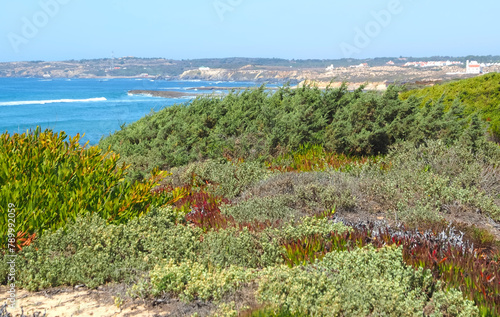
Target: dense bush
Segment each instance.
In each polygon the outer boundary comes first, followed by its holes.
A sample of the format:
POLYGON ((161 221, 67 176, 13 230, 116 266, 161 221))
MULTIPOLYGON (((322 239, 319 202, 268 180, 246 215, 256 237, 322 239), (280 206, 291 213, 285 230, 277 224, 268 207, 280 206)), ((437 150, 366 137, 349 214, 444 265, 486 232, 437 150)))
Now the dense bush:
MULTIPOLYGON (((355 166, 366 163, 370 160, 365 157, 346 156, 345 154, 339 154, 332 152, 326 150, 323 146, 319 145, 304 144, 299 146, 298 150, 283 154, 266 163, 269 169, 273 171, 298 171, 302 172, 332 170, 348 170, 355 166)), ((370 159, 374 160, 375 158, 370 159)))
POLYGON ((174 168, 170 171, 171 175, 167 176, 163 183, 176 187, 183 186, 187 184, 194 186, 205 186, 206 190, 216 195, 225 197, 231 199, 237 196, 250 185, 262 179, 267 178, 270 173, 260 164, 256 162, 218 162, 214 160, 209 160, 201 162, 195 162, 182 167, 174 168))
MULTIPOLYGON (((143 214, 147 211, 151 203, 162 204, 169 198, 154 196, 151 192, 162 174, 155 171, 150 181, 133 183, 124 179, 128 168, 124 165, 118 165, 119 156, 111 152, 102 153, 97 147, 87 148, 79 144, 80 136, 70 137, 68 141, 64 131, 59 134, 48 130, 43 132, 38 128, 32 132, 11 135, 4 133, 0 137, 0 205, 2 224, 7 224, 7 207, 10 202, 16 206, 16 232, 41 232, 48 229, 56 229, 62 226, 69 220, 73 220, 80 214, 97 214, 107 221, 119 223, 143 214)), ((7 225, 0 225, 0 232, 3 238, 7 236, 7 225)), ((2 239, 1 246, 6 242, 2 239)))
POLYGON ((396 212, 397 217, 406 222, 418 222, 424 220, 438 220, 444 213, 453 214, 459 212, 467 211, 475 213, 479 211, 495 220, 500 220, 500 207, 499 192, 495 191, 500 180, 498 171, 500 159, 500 147, 486 142, 478 151, 474 152, 470 147, 458 145, 447 146, 439 140, 430 142, 424 145, 417 146, 407 143, 393 148, 384 161, 392 166, 387 170, 381 169, 379 164, 364 167, 360 178, 363 180, 363 191, 370 194, 372 200, 384 210, 396 212))
POLYGON ((403 101, 398 96, 399 88, 391 87, 382 95, 373 92, 363 93, 361 88, 353 92, 347 92, 347 85, 338 88, 322 90, 305 86, 295 89, 285 86, 275 92, 269 92, 264 88, 235 92, 223 97, 200 97, 188 104, 169 107, 129 125, 99 142, 102 148, 110 147, 122 156, 123 160, 132 165, 137 176, 156 167, 169 168, 208 158, 219 160, 224 157, 231 160, 241 158, 250 159, 264 159, 294 150, 306 143, 323 145, 332 151, 360 155, 385 153, 389 145, 402 140, 421 140, 427 138, 444 138, 451 143, 466 129, 466 120, 462 118, 461 109, 458 105, 445 115, 443 103, 437 102, 435 107, 419 108, 420 100, 413 98, 403 101))
POLYGON ((209 265, 226 267, 232 265, 250 268, 264 267, 274 265, 281 262, 281 249, 278 244, 278 241, 271 239, 267 236, 249 231, 246 227, 241 230, 234 228, 217 231, 213 231, 204 236, 204 240, 202 244, 203 252, 200 257, 199 262, 209 265))
POLYGON ((430 315, 438 316, 442 314, 449 316, 478 316, 478 311, 471 301, 463 300, 456 291, 447 294, 438 289, 434 292, 435 286, 428 271, 416 270, 403 264, 401 248, 390 247, 377 250, 369 247, 348 252, 333 252, 326 255, 322 262, 307 266, 268 268, 262 274, 258 292, 260 301, 282 307, 293 313, 320 316, 371 316, 375 315, 396 316, 422 316, 424 310, 430 315))
POLYGON ((385 213, 389 218, 410 223, 440 221, 444 216, 464 212, 481 213, 495 220, 500 220, 500 148, 492 142, 481 142, 476 149, 461 142, 455 145, 447 145, 441 139, 417 145, 410 142, 402 143, 390 149, 388 155, 362 165, 356 165, 344 172, 329 170, 319 172, 289 173, 276 173, 248 187, 230 206, 223 209, 225 213, 239 219, 273 219, 298 215, 313 215, 328 210, 334 209, 340 212, 358 212, 385 213))
MULTIPOLYGON (((133 281, 146 274, 162 259, 177 261, 195 259, 198 252, 201 231, 197 229, 175 224, 178 220, 170 207, 159 209, 155 208, 144 217, 134 219, 126 224, 115 225, 111 224, 107 225, 105 221, 96 215, 91 216, 79 217, 65 227, 45 234, 28 247, 24 248, 17 258, 16 265, 16 277, 18 286, 30 290, 35 290, 63 285, 85 284, 89 287, 95 287, 112 281, 116 282, 133 281)), ((7 260, 2 258, 0 266, 0 282, 5 283, 7 276, 7 260)))
POLYGON ((325 143, 327 147, 338 152, 357 154, 372 154, 386 153, 389 146, 397 141, 406 140, 418 142, 427 139, 442 138, 450 142, 456 140, 462 132, 465 126, 465 120, 461 118, 461 109, 458 105, 445 114, 441 99, 421 109, 418 108, 419 100, 415 98, 410 98, 403 102, 398 101, 398 88, 391 85, 381 98, 379 95, 364 93, 347 107, 339 109, 332 124, 327 128, 325 143))
POLYGON ((288 220, 292 217, 298 215, 297 211, 287 206, 287 202, 290 203, 290 197, 282 196, 277 196, 273 197, 258 197, 244 201, 232 206, 224 207, 222 208, 224 214, 232 217, 239 222, 251 222, 255 221, 264 222, 269 221, 274 222, 278 220, 288 220))
POLYGON ((500 74, 496 73, 492 73, 477 77, 453 82, 422 89, 408 91, 401 94, 401 99, 406 99, 412 96, 422 97, 422 105, 432 100, 435 101, 442 99, 444 104, 449 107, 458 100, 465 105, 465 113, 470 114, 479 111, 483 120, 487 121, 490 126, 490 131, 495 135, 497 139, 500 139, 500 74))
POLYGON ((233 266, 226 268, 215 267, 209 268, 197 262, 188 261, 177 264, 171 260, 157 266, 151 273, 152 293, 158 295, 164 292, 177 294, 181 299, 189 302, 195 298, 206 300, 219 300, 226 294, 251 281, 256 276, 255 271, 233 266))
POLYGON ((443 291, 440 283, 434 285, 430 272, 421 269, 416 271, 402 262, 401 248, 389 247, 378 250, 369 247, 349 252, 334 252, 327 255, 324 260, 313 265, 290 268, 283 266, 267 268, 261 271, 234 266, 223 268, 219 266, 208 267, 196 262, 189 261, 176 264, 171 260, 157 266, 151 273, 151 282, 154 294, 158 295, 164 292, 175 294, 185 301, 196 299, 220 301, 225 295, 254 281, 259 284, 258 299, 267 305, 271 305, 294 315, 313 315, 320 316, 343 315, 363 316, 376 315, 401 316, 439 316, 478 316, 478 311, 471 301, 463 299, 461 293, 455 290, 443 291))
POLYGON ((287 220, 294 216, 315 215, 328 211, 334 210, 342 212, 359 210, 364 193, 361 190, 361 179, 357 176, 335 171, 327 171, 323 172, 287 173, 278 173, 249 187, 230 207, 224 207, 223 212, 239 220, 250 220, 254 219, 262 221, 268 219, 272 220, 279 219, 287 220))
POLYGON ((285 241, 300 239, 304 237, 317 234, 324 237, 332 232, 345 233, 349 228, 340 223, 334 223, 326 218, 305 217, 296 221, 291 221, 282 226, 265 228, 262 232, 255 232, 251 231, 247 228, 239 229, 234 227, 217 231, 212 231, 205 235, 201 244, 201 253, 198 261, 210 266, 216 266, 227 267, 231 265, 250 268, 261 268, 283 263, 282 253, 283 251, 281 244, 285 241))

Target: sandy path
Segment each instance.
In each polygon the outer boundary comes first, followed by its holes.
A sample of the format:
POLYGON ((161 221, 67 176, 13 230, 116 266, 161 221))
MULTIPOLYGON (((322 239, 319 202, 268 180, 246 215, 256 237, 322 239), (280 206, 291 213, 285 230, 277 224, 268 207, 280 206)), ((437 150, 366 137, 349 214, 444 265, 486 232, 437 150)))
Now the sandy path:
MULTIPOLYGON (((21 315, 21 306, 26 314, 31 316, 36 312, 47 312, 47 317, 93 316, 98 317, 125 316, 158 316, 159 311, 153 308, 152 310, 148 309, 145 304, 140 304, 129 300, 124 302, 121 310, 114 304, 114 300, 109 291, 66 288, 60 288, 51 290, 33 293, 22 290, 17 290, 17 309, 8 308, 7 311, 14 316, 21 315)), ((0 290, 0 304, 5 303, 8 297, 7 288, 1 285, 0 290)), ((162 310, 161 314, 167 314, 169 311, 162 310)))

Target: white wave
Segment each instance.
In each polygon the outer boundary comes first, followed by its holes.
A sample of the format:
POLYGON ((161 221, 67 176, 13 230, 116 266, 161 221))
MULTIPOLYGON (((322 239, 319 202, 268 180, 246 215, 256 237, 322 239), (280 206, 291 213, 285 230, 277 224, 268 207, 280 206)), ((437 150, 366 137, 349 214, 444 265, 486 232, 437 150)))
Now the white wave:
POLYGON ((63 103, 84 102, 91 102, 104 101, 108 100, 104 97, 98 97, 100 98, 78 99, 68 99, 48 100, 44 100, 22 101, 18 101, 0 102, 0 106, 7 106, 26 105, 33 105, 42 104, 40 105, 55 103, 63 103))
MULTIPOLYGON (((156 97, 151 94, 152 93, 144 92, 133 93, 128 92, 127 95, 130 97, 138 98, 141 97, 156 97)), ((136 99, 132 100, 135 101, 139 101, 136 99)))

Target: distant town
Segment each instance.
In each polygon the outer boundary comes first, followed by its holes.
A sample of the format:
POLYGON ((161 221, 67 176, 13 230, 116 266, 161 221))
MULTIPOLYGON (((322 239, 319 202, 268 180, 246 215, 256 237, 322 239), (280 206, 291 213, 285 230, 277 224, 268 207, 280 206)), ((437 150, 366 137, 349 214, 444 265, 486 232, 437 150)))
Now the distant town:
POLYGON ((88 60, 75 60, 51 62, 37 61, 0 63, 0 77, 30 77, 47 79, 60 78, 140 78, 154 80, 203 80, 272 82, 281 83, 288 82, 295 84, 306 81, 313 81, 324 86, 332 82, 339 86, 341 82, 349 82, 353 88, 367 82, 369 89, 384 90, 390 83, 416 83, 430 85, 439 82, 475 76, 491 72, 500 72, 500 56, 483 56, 414 58, 409 57, 360 59, 314 60, 301 60, 254 58, 233 58, 182 60, 174 60, 162 58, 139 58, 131 56, 114 58, 116 57, 88 60))

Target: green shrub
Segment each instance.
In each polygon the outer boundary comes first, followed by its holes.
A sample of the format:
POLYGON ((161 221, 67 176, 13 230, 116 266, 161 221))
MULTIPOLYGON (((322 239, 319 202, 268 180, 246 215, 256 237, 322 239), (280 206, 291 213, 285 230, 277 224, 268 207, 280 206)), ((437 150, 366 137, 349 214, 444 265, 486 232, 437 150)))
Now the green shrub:
POLYGON ((152 294, 157 295, 165 292, 176 294, 183 300, 187 302, 191 301, 196 298, 204 300, 219 300, 226 294, 235 290, 254 279, 256 275, 255 271, 233 266, 223 269, 217 267, 209 268, 197 262, 188 261, 177 264, 171 260, 157 266, 151 273, 151 282, 153 286, 152 294))
POLYGON ((208 265, 226 267, 232 265, 251 268, 264 267, 277 264, 282 262, 281 253, 281 249, 274 238, 270 240, 268 236, 251 232, 246 227, 241 230, 233 228, 222 230, 212 231, 205 235, 201 248, 203 251, 199 261, 208 265))
MULTIPOLYGON (((11 203, 16 206, 16 232, 40 233, 48 229, 56 229, 62 226, 69 220, 74 220, 80 214, 97 214, 109 222, 121 223, 147 212, 151 203, 161 203, 160 198, 153 196, 151 190, 156 184, 162 173, 154 172, 153 177, 146 182, 133 184, 125 179, 127 167, 116 163, 120 157, 111 152, 102 153, 97 147, 86 148, 79 144, 80 136, 70 137, 67 142, 65 133, 53 133, 50 129, 43 132, 38 127, 34 132, 10 135, 4 132, 0 137, 0 205, 2 224, 7 224, 7 206, 11 203)), ((7 226, 1 225, 0 233, 4 238, 7 234, 7 226)), ((3 239, 0 246, 5 245, 3 239)))
MULTIPOLYGON (((492 191, 495 187, 496 180, 499 176, 495 173, 496 165, 492 165, 491 159, 498 156, 499 150, 485 150, 480 147, 475 153, 469 148, 458 145, 448 146, 439 140, 418 146, 408 143, 394 147, 382 163, 364 167, 361 175, 364 195, 369 195, 387 211, 399 214, 398 219, 416 222, 420 220, 439 219, 443 216, 438 213, 451 213, 463 211, 475 212, 479 210, 484 214, 496 220, 500 220, 500 205, 492 191), (489 170, 491 174, 488 183, 483 182, 484 176, 489 170), (390 165, 388 169, 381 168, 390 165)), ((481 146, 487 149, 489 145, 485 144, 481 146)))
POLYGON ((239 222, 251 222, 255 221, 264 222, 269 221, 274 222, 278 220, 287 220, 296 215, 298 212, 286 206, 287 202, 291 201, 292 197, 282 196, 276 196, 274 197, 258 197, 244 201, 242 201, 236 205, 223 207, 223 214, 234 217, 235 220, 239 222))
POLYGON ((336 170, 348 170, 357 165, 366 163, 369 159, 365 157, 360 158, 347 156, 344 154, 339 154, 325 150, 322 145, 303 144, 299 146, 299 150, 280 155, 266 164, 271 170, 288 171, 298 171, 302 172, 315 171, 321 171, 333 169, 336 170))
POLYGON ((304 315, 296 314, 292 314, 288 311, 284 309, 280 308, 265 307, 260 309, 254 310, 243 316, 256 317, 297 317, 302 316, 304 315))
MULTIPOLYGON (((114 225, 107 225, 105 221, 96 215, 79 217, 65 227, 52 232, 48 232, 28 247, 24 248, 17 258, 17 285, 28 290, 35 290, 63 285, 84 284, 92 288, 110 282, 132 281, 145 274, 163 259, 178 261, 195 258, 199 248, 200 230, 180 225, 175 225, 175 215, 170 207, 159 209, 154 209, 146 216, 132 220, 126 224, 114 225)), ((0 270, 0 281, 6 282, 6 271, 0 270)))
POLYGON ((277 173, 255 184, 241 194, 241 198, 247 201, 235 200, 240 203, 233 206, 228 213, 236 217, 254 217, 251 215, 262 215, 272 214, 274 218, 296 215, 308 215, 320 213, 327 210, 351 211, 356 208, 359 193, 359 179, 355 176, 340 172, 330 171, 326 172, 313 172, 297 173, 293 172, 283 173, 277 173))
POLYGON ((230 228, 217 231, 211 231, 204 235, 200 248, 201 252, 198 261, 206 265, 213 266, 227 267, 231 265, 250 268, 260 268, 272 266, 283 263, 281 242, 294 240, 313 235, 318 234, 325 236, 332 232, 344 232, 350 229, 341 223, 334 223, 327 218, 305 217, 297 221, 290 221, 283 225, 276 228, 268 228, 261 232, 257 232, 249 231, 247 227, 241 230, 234 228, 230 228))
MULTIPOLYGON (((452 143, 465 133, 467 120, 462 118, 462 109, 459 104, 446 113, 443 104, 440 99, 433 103, 429 103, 419 110, 419 100, 411 97, 403 102, 398 101, 399 89, 391 85, 381 98, 372 92, 363 94, 347 107, 341 108, 336 115, 335 119, 327 129, 325 139, 327 148, 339 152, 360 155, 376 155, 386 153, 391 145, 403 141, 420 142, 427 139, 443 139, 448 143, 452 143)), ((475 142, 477 138, 482 138, 482 135, 471 134, 471 142, 475 142)))
POLYGON ((212 191, 215 195, 225 197, 230 199, 240 195, 242 191, 252 184, 267 177, 269 173, 262 165, 256 162, 243 162, 239 163, 225 162, 218 162, 214 160, 209 160, 202 162, 195 162, 182 167, 172 169, 171 174, 164 181, 173 186, 182 186, 186 184, 199 183, 204 186, 208 182, 207 190, 212 191))
MULTIPOLYGON (((477 307, 475 307, 473 302, 468 300, 464 300, 464 296, 460 291, 453 289, 446 291, 440 289, 434 293, 424 310, 425 316, 436 317, 444 317, 451 316, 462 317, 475 316, 479 315, 477 307)), ((439 289, 441 284, 437 285, 439 289)))
MULTIPOLYGON (((445 114, 442 102, 420 109, 420 102, 417 98, 399 99, 399 88, 391 87, 382 95, 373 92, 363 93, 361 88, 353 92, 347 92, 347 84, 337 89, 330 88, 323 90, 305 85, 296 89, 286 86, 272 93, 264 88, 234 92, 222 97, 200 97, 185 105, 175 105, 143 118, 102 140, 99 145, 119 153, 124 161, 131 165, 136 177, 157 168, 167 169, 206 159, 220 160, 224 158, 235 161, 239 159, 264 161, 299 148, 303 144, 323 145, 327 149, 346 154, 365 155, 385 153, 390 145, 405 140, 419 141, 429 138, 444 138, 449 144, 464 134, 469 120, 463 119, 460 104, 445 114)), ((470 136, 478 137, 473 132, 470 136)))
POLYGON ((308 217, 304 217, 296 222, 290 222, 279 228, 267 230, 266 234, 274 236, 280 242, 296 240, 301 239, 305 237, 312 236, 317 234, 327 238, 331 232, 342 233, 353 229, 341 223, 335 223, 328 218, 308 217))
POLYGON ((483 120, 487 121, 490 126, 490 131, 498 138, 500 138, 500 74, 493 73, 468 79, 456 81, 422 89, 408 91, 401 94, 401 99, 406 99, 415 96, 421 98, 422 106, 431 100, 436 101, 442 98, 444 105, 449 107, 458 100, 465 105, 465 113, 470 114, 479 111, 483 120))
MULTIPOLYGON (((428 295, 432 296, 433 286, 430 272, 420 270, 416 271, 402 262, 402 248, 389 247, 378 250, 371 247, 367 247, 349 252, 334 252, 327 254, 323 260, 313 265, 305 266, 269 268, 262 272, 258 292, 258 297, 262 302, 284 308, 294 314, 300 314, 320 316, 421 316, 428 301, 428 295)), ((453 296, 449 299, 443 300, 441 293, 435 293, 440 295, 436 302, 443 303, 437 310, 444 310, 452 316, 456 309, 471 316, 478 316, 478 311, 469 301, 461 300, 453 296), (452 301, 454 307, 444 307, 452 301)))

